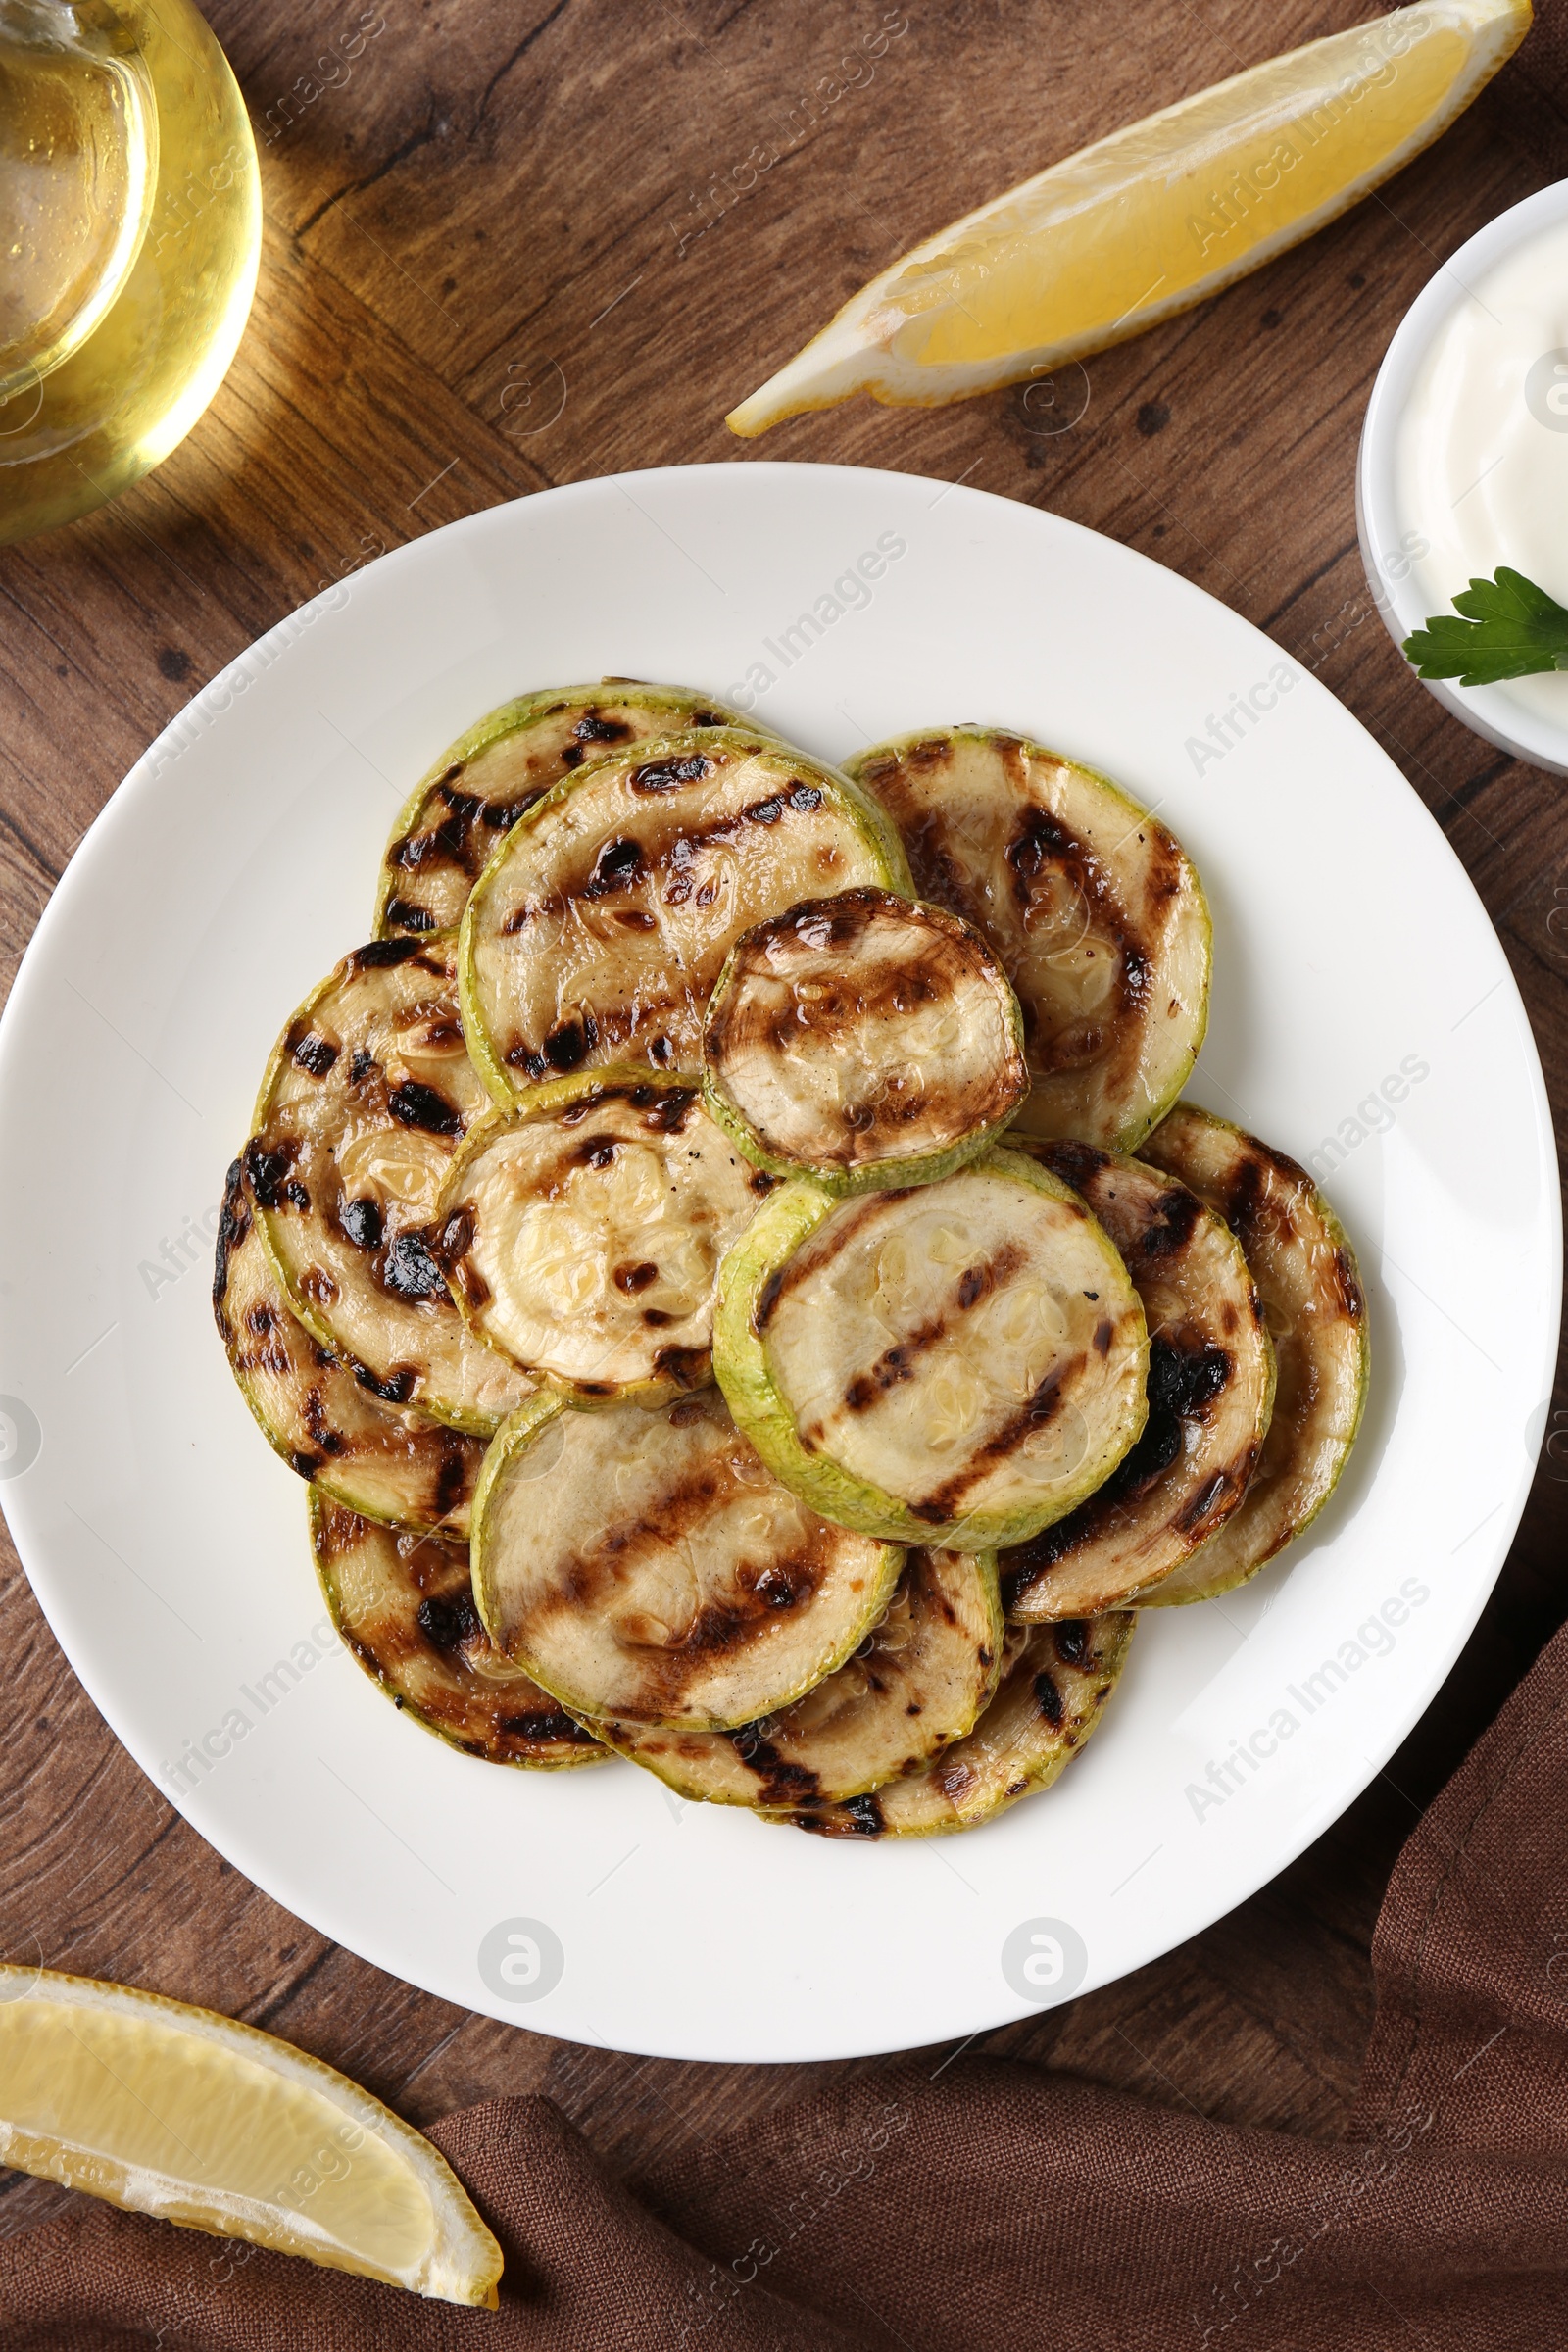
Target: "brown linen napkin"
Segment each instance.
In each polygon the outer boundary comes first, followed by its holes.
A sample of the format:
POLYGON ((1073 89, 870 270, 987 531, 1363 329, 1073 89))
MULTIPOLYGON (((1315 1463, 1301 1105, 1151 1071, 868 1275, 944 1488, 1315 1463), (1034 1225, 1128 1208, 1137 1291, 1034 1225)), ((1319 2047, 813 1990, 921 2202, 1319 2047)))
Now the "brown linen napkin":
POLYGON ((1362 2096, 1346 2141, 1330 2145, 1219 2124, 1018 2062, 959 2060, 934 2082, 909 2069, 862 2080, 679 2158, 630 2187, 609 2180, 572 2128, 542 2098, 495 2101, 451 2117, 433 2131, 507 2252, 499 2314, 455 2311, 267 2253, 255 2254, 88 2202, 0 2249, 0 2343, 10 2352, 111 2352, 151 2343, 198 2352, 427 2352, 469 2345, 497 2352, 1558 2352, 1568 2341, 1568 1630, 1563 1631, 1424 1819, 1397 1863, 1375 1938, 1378 2007, 1362 2096))

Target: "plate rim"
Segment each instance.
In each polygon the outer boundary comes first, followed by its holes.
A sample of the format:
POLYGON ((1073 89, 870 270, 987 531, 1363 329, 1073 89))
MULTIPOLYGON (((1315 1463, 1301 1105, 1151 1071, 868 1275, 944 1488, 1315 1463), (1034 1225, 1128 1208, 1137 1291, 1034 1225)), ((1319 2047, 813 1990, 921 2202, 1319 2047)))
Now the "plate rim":
MULTIPOLYGON (((1072 1998, 1150 1964, 1216 1923, 1275 1879, 1357 1799, 1437 1696, 1495 1586, 1527 1501, 1544 1428, 1525 1452, 1513 1494, 1498 1509, 1494 1560, 1474 1589, 1473 1605, 1466 1609, 1437 1670, 1404 1707, 1384 1709, 1366 1767, 1297 1817, 1288 1836, 1270 1840, 1267 1862, 1242 1871, 1243 1890, 1224 1894, 1221 1907, 1200 1926, 1182 1928, 1173 1940, 1156 1929, 1141 1938, 1149 1946, 1141 1959, 1098 1973, 1093 1966, 1072 1998)), ((92 843, 96 857, 116 824, 131 821, 171 757, 165 747, 179 734, 181 720, 202 696, 227 691, 232 705, 235 679, 255 665, 260 650, 298 634, 301 614, 325 602, 318 594, 234 657, 149 744, 83 833, 27 944, 0 1020, 0 1103, 9 1092, 11 1050, 17 1036, 32 1018, 31 999, 57 929, 72 920, 70 879, 92 843)), ((99 1690, 97 1673, 84 1672, 55 1628, 46 1593, 50 1570, 42 1562, 42 1589, 21 1533, 13 1526, 13 1539, 33 1593, 74 1671, 109 1727, 161 1794, 202 1837, 271 1899, 332 1940, 436 1996, 550 2038, 587 2039, 581 2029, 455 1993, 448 1984, 431 1984, 402 1964, 361 1951, 360 1944, 335 1926, 320 1926, 277 1881, 266 1863, 257 1868, 249 1853, 249 1827, 223 1831, 223 1842, 205 1829, 164 1786, 122 1726, 117 1693, 99 1690)), ((1200 608, 1213 608, 1277 655, 1284 652, 1252 622, 1180 573, 1123 543, 1055 513, 994 493, 905 470, 774 460, 747 460, 771 474, 869 476, 980 501, 986 510, 1008 510, 1009 526, 1032 530, 1038 524, 1094 542, 1159 574, 1163 593, 1184 593, 1200 608)), ((1408 780, 1353 711, 1331 693, 1328 697, 1356 727, 1369 752, 1405 790, 1413 816, 1425 819, 1470 896, 1498 955, 1514 1028, 1526 1047, 1525 1071, 1543 1170, 1556 1177, 1554 1135, 1544 1078, 1527 1010, 1492 920, 1467 870, 1408 780)), ((739 461, 726 459, 697 467, 673 466, 593 477, 485 508, 374 560, 374 568, 417 565, 428 541, 511 527, 508 517, 539 501, 596 500, 622 484, 729 472, 739 461)), ((848 2037, 820 2036, 790 2050, 734 2045, 693 2050, 686 2039, 639 2038, 608 2045, 657 2056, 720 2063, 808 2063, 875 2055, 932 2045, 908 2040, 903 2032, 881 2038, 864 2027, 848 2037)), ((1042 2004, 1003 2004, 999 1994, 987 1998, 977 1982, 968 1985, 966 1998, 986 2010, 980 2033, 1039 2012, 1042 2004)), ((1551 1295, 1561 1296, 1561 1224, 1547 1222, 1553 1245, 1551 1295)), ((1556 1327, 1543 1341, 1544 1394, 1549 1397, 1556 1327)))

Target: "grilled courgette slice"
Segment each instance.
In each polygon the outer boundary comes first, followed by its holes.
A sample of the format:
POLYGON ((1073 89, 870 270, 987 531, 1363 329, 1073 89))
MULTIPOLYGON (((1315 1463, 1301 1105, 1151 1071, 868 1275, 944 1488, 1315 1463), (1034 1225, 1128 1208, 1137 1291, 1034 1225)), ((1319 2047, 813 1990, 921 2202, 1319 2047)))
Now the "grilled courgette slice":
POLYGON ((724 1731, 787 1706, 846 1661, 886 1610, 902 1565, 902 1551, 823 1522, 769 1474, 711 1389, 659 1408, 620 1403, 586 1410, 561 1395, 542 1396, 520 1409, 492 1445, 474 1506, 474 1591, 481 1617, 497 1646, 575 1713, 628 1723, 724 1731))
POLYGON ((379 1404, 357 1380, 351 1366, 309 1333, 292 1311, 262 1242, 237 1159, 228 1172, 219 1229, 213 1297, 215 1314, 237 1384, 269 1443, 299 1475, 314 1482, 323 1495, 368 1519, 467 1538, 469 1506, 486 1451, 481 1440, 427 1419, 412 1409, 379 1404))
POLYGON ((693 730, 604 757, 563 780, 517 821, 476 883, 463 921, 461 962, 465 1019, 471 1049, 497 1101, 506 1105, 529 1086, 589 1064, 645 1062, 657 1070, 696 1072, 707 1003, 732 942, 755 922, 806 899, 864 885, 906 889, 907 869, 894 830, 879 808, 842 776, 748 727, 693 730))
POLYGON ((1136 1439, 1146 1419, 1147 1334, 1140 1300, 1113 1247, 1077 1196, 1029 1156, 997 1149, 938 1184, 842 1201, 805 1181, 786 1186, 769 1200, 720 1268, 714 1370, 736 1419, 775 1473, 823 1515, 869 1535, 975 1551, 1021 1541, 1070 1511, 1108 1475, 1136 1439))
POLYGON ((862 889, 806 902, 752 928, 733 946, 710 1002, 704 1037, 704 1094, 709 1109, 756 1164, 779 1176, 808 1175, 839 1195, 935 1181, 981 1152, 1016 1112, 1029 1087, 1018 1007, 1005 976, 977 931, 945 910, 882 891, 862 889))
POLYGON ((741 713, 697 690, 611 678, 594 685, 538 690, 493 710, 452 745, 415 788, 395 823, 383 858, 375 910, 374 937, 418 936, 457 927, 474 882, 512 825, 553 785, 607 750, 693 726, 746 724, 741 713))
POLYGON ((479 1335, 519 1364, 591 1397, 630 1396, 649 1402, 709 1382, 713 1299, 719 1257, 746 1225, 770 1182, 740 1155, 703 1108, 695 1086, 659 1079, 644 1070, 590 1070, 532 1091, 516 1112, 494 1112, 473 1129, 452 1166, 437 1212, 438 1250, 466 1314, 479 1335))
POLYGON ((929 1758, 968 1733, 995 1691, 1002 1665, 1004 1636, 994 1557, 919 1549, 910 1552, 886 1614, 850 1660, 790 1707, 729 1732, 678 1731, 594 1719, 596 1736, 689 1798, 769 1810, 843 1800, 918 1770, 929 1758))
POLYGON ((1211 924, 1198 875, 1175 837, 1103 776, 1004 731, 959 726, 904 738, 859 754, 848 770, 877 796, 901 829, 918 892, 973 922, 994 946, 1021 1003, 1033 1090, 1018 1121, 1020 1131, 1131 1151, 1175 1100, 1195 1060, 1206 1026, 1211 924))
POLYGON ((1022 1797, 1053 1783, 1097 1726, 1123 1667, 1137 1616, 1130 1611, 1007 1631, 1001 1687, 969 1736, 937 1755, 916 1774, 838 1805, 803 1806, 785 1816, 800 1828, 836 1838, 916 1837, 968 1829, 992 1819, 1022 1797))
POLYGON ((1308 1524, 1327 1500, 1348 1457, 1362 1415, 1369 1373, 1367 1309, 1354 1255, 1346 1233, 1309 1175, 1297 1163, 1223 1119, 1182 1103, 1144 1145, 1142 1156, 1177 1177, 1226 1220, 1241 1243, 1260 1296, 1279 1366, 1273 1412, 1255 1471, 1239 1509, 1192 1559, 1141 1597, 1150 1606, 1210 1598, 1246 1581, 1308 1524))
POLYGON ((1276 1370, 1261 1302, 1241 1248, 1227 1225, 1183 1184, 1137 1161, 1074 1142, 1029 1146, 1046 1166, 1080 1194, 1116 1246, 1142 1300, 1150 1336, 1149 1417, 1140 1438, 1102 1486, 1066 1518, 1002 1557, 1004 1592, 1009 1617, 1025 1621, 1086 1617, 1136 1597, 1192 1556, 1238 1508, 1257 1461, 1272 1405, 1276 1370))
POLYGON ((319 1580, 336 1627, 357 1661, 402 1710, 450 1742, 488 1761, 537 1768, 557 1768, 605 1760, 609 1751, 521 1671, 495 1653, 473 1604, 467 1544, 432 1534, 391 1531, 340 1506, 315 1485, 310 1492, 312 1543, 319 1580))
POLYGON ((447 938, 375 942, 347 956, 290 1018, 264 1080, 243 1165, 266 1246, 294 1311, 312 1335, 352 1363, 363 1383, 385 1403, 411 1404, 451 1425, 488 1436, 531 1390, 528 1378, 465 1325, 431 1247, 431 1222, 442 1182, 463 1136, 489 1102, 466 1053, 455 994, 454 942, 447 938))

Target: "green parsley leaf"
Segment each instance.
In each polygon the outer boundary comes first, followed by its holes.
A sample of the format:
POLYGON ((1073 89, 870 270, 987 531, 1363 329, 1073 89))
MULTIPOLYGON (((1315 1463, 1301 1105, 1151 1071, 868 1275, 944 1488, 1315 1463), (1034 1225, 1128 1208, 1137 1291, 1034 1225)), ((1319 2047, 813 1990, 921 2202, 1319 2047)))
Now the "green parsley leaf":
POLYGON ((1454 679, 1467 688, 1568 667, 1568 610, 1519 572, 1499 565, 1494 580, 1473 577, 1468 590, 1453 597, 1454 612, 1466 617, 1435 616, 1404 641, 1402 650, 1422 678, 1454 679))

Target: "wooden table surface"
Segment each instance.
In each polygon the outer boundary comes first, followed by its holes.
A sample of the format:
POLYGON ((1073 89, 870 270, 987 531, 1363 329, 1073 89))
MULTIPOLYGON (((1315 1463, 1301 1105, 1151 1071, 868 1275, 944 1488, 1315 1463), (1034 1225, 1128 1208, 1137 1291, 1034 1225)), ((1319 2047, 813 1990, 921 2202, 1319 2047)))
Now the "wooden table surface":
MULTIPOLYGON (((1446 830, 1498 928, 1532 1015, 1558 1115, 1568 1099, 1568 799, 1561 784, 1504 758, 1448 718, 1406 671, 1371 607, 1356 546, 1352 471, 1364 401, 1392 331, 1442 257, 1546 177, 1490 96, 1379 198, 1198 312, 1087 365, 1088 407, 1065 431, 1012 391, 927 413, 854 405, 740 445, 721 419, 876 269, 947 220, 1089 139, 1267 54, 1359 20, 1360 0, 385 0, 382 7, 219 0, 210 9, 256 120, 268 223, 261 282, 246 341, 211 411, 160 472, 87 521, 0 556, 0 951, 5 984, 82 832, 136 756, 204 682, 329 578, 474 510, 561 482, 636 466, 762 456, 904 467, 1051 508, 1173 566, 1252 620, 1341 696, 1391 754, 1446 830)), ((465 2013, 377 1972, 281 1911, 203 1843, 118 1745, 58 1651, 7 1544, 0 1634, 0 1950, 210 2004, 269 2028, 349 2071, 416 2122, 491 2093, 546 2089, 612 2163, 627 2168, 795 2096, 835 2068, 684 2065, 581 2049, 465 2013)), ((1371 2011, 1370 1936, 1386 1878, 1406 1831, 1562 1616, 1568 1435, 1543 1469, 1502 1581, 1450 1681, 1396 1760, 1328 1835, 1245 1907, 1161 1961, 1094 1995, 991 2036, 988 2043, 1235 2121, 1332 2134, 1352 2098, 1371 2011)), ((67 2193, 5 2174, 0 2227, 18 2229, 67 2193)), ((1361 870, 1346 842, 1347 884, 1375 899, 1399 879, 1361 870)))

